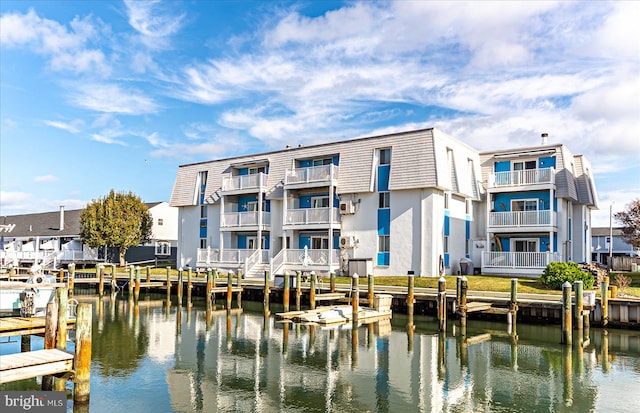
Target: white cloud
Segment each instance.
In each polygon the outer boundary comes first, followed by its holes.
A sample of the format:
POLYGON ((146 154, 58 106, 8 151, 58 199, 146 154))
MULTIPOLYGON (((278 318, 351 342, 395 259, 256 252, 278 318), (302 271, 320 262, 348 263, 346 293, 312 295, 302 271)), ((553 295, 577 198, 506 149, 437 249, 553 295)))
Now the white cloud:
POLYGON ((14 47, 27 46, 32 48, 36 53, 48 57, 52 70, 108 75, 111 71, 102 51, 97 48, 91 48, 87 45, 98 37, 98 33, 102 28, 96 28, 90 17, 82 19, 77 17, 70 22, 71 30, 55 21, 39 17, 32 8, 26 14, 12 13, 5 13, 0 19, 0 25, 3 29, 0 33, 0 43, 5 47, 14 47))
POLYGON ((133 88, 125 89, 117 84, 95 83, 90 84, 84 83, 78 86, 77 90, 71 93, 70 99, 72 103, 78 106, 99 112, 112 113, 118 113, 132 115, 154 113, 160 109, 155 101, 140 91, 133 88))
POLYGON ((34 182, 39 183, 49 183, 58 181, 59 179, 57 176, 50 174, 47 175, 37 176, 34 178, 34 182))

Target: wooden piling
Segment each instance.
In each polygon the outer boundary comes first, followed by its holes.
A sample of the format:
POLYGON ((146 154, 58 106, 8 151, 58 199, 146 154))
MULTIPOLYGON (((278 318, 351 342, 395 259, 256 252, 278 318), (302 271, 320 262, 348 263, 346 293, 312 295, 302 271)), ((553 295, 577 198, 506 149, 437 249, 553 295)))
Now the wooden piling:
POLYGON ((301 271, 296 271, 296 310, 299 311, 301 310, 301 275, 302 277, 301 271))
POLYGON ((438 302, 437 300, 438 313, 439 331, 442 332, 446 331, 446 313, 447 315, 446 306, 446 281, 444 277, 440 277, 438 281, 438 302))
POLYGON ((374 278, 373 274, 368 274, 368 295, 369 307, 372 308, 374 307, 374 278))
POLYGON ((467 278, 464 276, 460 278, 460 300, 459 307, 460 325, 462 332, 463 339, 464 341, 466 336, 467 316, 467 295, 468 287, 467 278))
POLYGON ((581 332, 583 329, 583 306, 584 308, 583 301, 583 281, 579 280, 574 282, 575 292, 575 312, 576 328, 581 332))
POLYGON ((508 325, 513 325, 516 323, 518 306, 517 301, 518 301, 517 296, 518 278, 511 278, 511 296, 508 317, 508 325))
POLYGON ((90 396, 90 373, 92 346, 91 335, 92 337, 92 309, 91 304, 86 303, 82 303, 77 306, 76 331, 76 339, 74 365, 75 376, 74 383, 74 403, 81 404, 88 403, 90 396))
POLYGON ((608 326, 608 298, 609 276, 604 276, 601 285, 601 314, 602 326, 604 327, 608 326))
POLYGON ((336 285, 336 273, 334 272, 330 272, 330 293, 335 293, 336 285))
POLYGON ((192 277, 192 269, 190 266, 187 271, 187 307, 192 307, 192 301, 191 299, 193 286, 192 277))
MULTIPOLYGON (((74 289, 75 269, 75 264, 71 262, 68 266, 67 273, 67 284, 70 292, 72 293, 74 289)), ((64 276, 64 272, 61 268, 62 276, 63 278, 64 276)))
POLYGON ((178 301, 180 306, 182 305, 183 287, 183 270, 181 267, 178 271, 177 291, 178 301))
POLYGON ((98 291, 100 296, 103 296, 104 292, 104 266, 100 265, 99 264, 96 268, 96 277, 100 279, 99 280, 98 291))
POLYGON ((269 271, 265 271, 264 276, 264 297, 263 301, 265 313, 269 310, 269 285, 270 273, 269 271))
POLYGON ((242 307, 241 299, 242 301, 242 285, 243 273, 242 269, 239 269, 237 273, 236 283, 238 290, 237 295, 236 293, 237 307, 240 308, 242 307))
POLYGON ((137 302, 139 298, 140 289, 141 285, 141 269, 138 265, 135 268, 135 279, 134 296, 134 300, 137 302))
POLYGON ((129 279, 128 290, 130 297, 131 295, 132 297, 135 284, 135 280, 134 271, 135 269, 133 265, 132 265, 130 266, 129 267, 129 279))
MULTIPOLYGON (((55 301, 47 303, 45 327, 44 349, 54 349, 55 346, 58 316, 58 308, 55 301)), ((54 376, 48 375, 50 376, 43 376, 42 380, 41 389, 44 391, 49 391, 53 390, 54 376)))
POLYGON ((232 285, 233 278, 232 280, 233 275, 233 271, 229 271, 227 275, 227 295, 226 299, 227 307, 226 307, 228 311, 231 310, 232 300, 232 291, 233 283, 232 285))
POLYGON ((413 316, 414 312, 414 271, 408 271, 408 283, 407 306, 407 314, 411 316, 413 316))
POLYGON ((166 266, 166 281, 167 295, 170 295, 171 285, 171 268, 170 266, 166 266))
POLYGON ((357 273, 354 273, 352 277, 352 321, 356 326, 358 321, 359 297, 359 290, 358 285, 359 277, 357 273))
POLYGON ((571 285, 567 280, 562 286, 563 295, 562 298, 562 310, 563 314, 562 323, 562 335, 561 344, 572 346, 572 320, 571 285))
POLYGON ((316 301, 315 299, 316 293, 315 288, 316 290, 316 273, 313 271, 311 271, 310 276, 310 295, 309 293, 310 307, 311 309, 315 309, 316 305, 316 301))
POLYGON ((288 272, 284 272, 284 284, 283 289, 284 287, 283 296, 283 302, 284 312, 289 312, 289 308, 290 288, 290 275, 288 272))

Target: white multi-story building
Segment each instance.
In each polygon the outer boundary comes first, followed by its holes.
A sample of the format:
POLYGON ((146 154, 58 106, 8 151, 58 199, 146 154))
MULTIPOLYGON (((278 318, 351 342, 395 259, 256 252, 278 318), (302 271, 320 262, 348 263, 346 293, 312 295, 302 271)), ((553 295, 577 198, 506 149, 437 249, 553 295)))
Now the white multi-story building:
POLYGON ((179 208, 178 265, 202 268, 242 269, 246 277, 258 277, 268 270, 272 276, 286 271, 349 272, 355 262, 360 270, 379 275, 405 275, 409 270, 424 277, 465 272, 474 267, 490 273, 539 274, 549 261, 561 259, 583 261, 590 259, 586 242, 572 241, 583 233, 575 222, 585 222, 583 240, 588 239, 590 209, 596 207, 594 186, 586 159, 570 155, 563 145, 548 145, 519 150, 482 153, 436 129, 426 129, 218 160, 179 166, 170 204, 179 208), (532 226, 529 214, 516 213, 535 210, 542 216, 532 226), (512 213, 497 217, 497 211, 512 213), (497 210, 495 206, 505 203, 505 208, 497 210), (592 197, 582 198, 587 191, 592 197))

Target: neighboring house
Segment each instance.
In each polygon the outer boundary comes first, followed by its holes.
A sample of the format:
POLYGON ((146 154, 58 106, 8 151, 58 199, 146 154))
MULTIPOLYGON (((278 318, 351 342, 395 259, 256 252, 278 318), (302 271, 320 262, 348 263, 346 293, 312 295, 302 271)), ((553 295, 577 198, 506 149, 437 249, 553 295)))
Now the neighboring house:
POLYGON ((611 246, 611 255, 614 257, 640 257, 640 250, 636 249, 623 238, 622 233, 622 228, 596 227, 592 229, 591 246, 592 261, 601 264, 607 265, 609 261, 610 248, 611 246), (611 245, 610 240, 611 231, 613 234, 613 242, 611 245))
POLYGON ((423 276, 469 272, 474 268, 482 268, 482 272, 539 275, 548 262, 559 260, 583 261, 590 258, 588 243, 591 209, 596 207, 595 189, 587 161, 581 156, 573 157, 563 145, 548 145, 508 151, 482 153, 435 128, 310 146, 179 166, 170 204, 179 208, 178 266, 243 270, 246 278, 259 277, 267 270, 272 276, 289 271, 304 271, 353 273, 353 268, 377 275, 403 275, 410 271, 423 276))
MULTIPOLYGON (((3 222, 0 227, 0 265, 26 266, 38 263, 44 267, 58 267, 72 262, 86 264, 93 264, 106 261, 103 250, 90 248, 79 241, 80 233, 80 210, 66 210, 62 206, 58 212, 51 212, 5 216, 0 218, 3 222)), ((125 259, 129 261, 154 260, 175 260, 177 243, 177 209, 169 206, 167 202, 146 203, 153 218, 153 238, 149 244, 128 249, 125 259)), ((106 255, 111 258, 115 256, 117 261, 117 250, 106 255)))

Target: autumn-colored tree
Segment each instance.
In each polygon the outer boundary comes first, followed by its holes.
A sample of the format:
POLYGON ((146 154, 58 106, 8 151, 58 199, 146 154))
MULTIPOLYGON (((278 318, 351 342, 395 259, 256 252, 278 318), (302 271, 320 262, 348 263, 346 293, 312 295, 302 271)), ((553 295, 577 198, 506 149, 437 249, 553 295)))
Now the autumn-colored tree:
POLYGON ((626 205, 626 210, 614 214, 615 221, 621 225, 622 225, 622 236, 627 242, 636 248, 640 248, 640 199, 637 199, 626 205))
POLYGON ((152 217, 146 206, 139 197, 132 193, 116 192, 112 189, 107 196, 91 202, 83 209, 80 216, 81 232, 81 240, 92 248, 103 246, 119 248, 119 259, 121 267, 125 265, 124 257, 128 248, 149 242, 152 236, 152 217))

